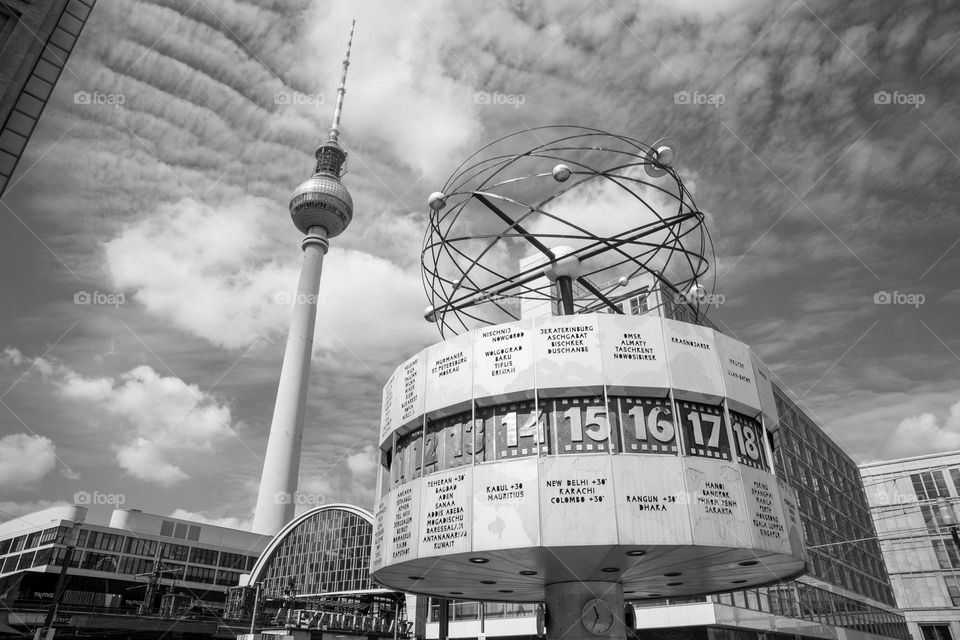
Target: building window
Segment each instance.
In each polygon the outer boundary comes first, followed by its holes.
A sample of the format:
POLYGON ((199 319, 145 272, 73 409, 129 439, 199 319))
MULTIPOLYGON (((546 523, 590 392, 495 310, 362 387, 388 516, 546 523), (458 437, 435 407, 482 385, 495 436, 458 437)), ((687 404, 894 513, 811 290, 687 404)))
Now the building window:
POLYGON ((86 545, 87 548, 109 551, 121 551, 123 546, 124 538, 123 536, 101 532, 91 531, 87 538, 86 545))
POLYGON ((188 528, 187 539, 193 541, 199 541, 201 526, 191 525, 188 528))
POLYGON ((199 547, 195 547, 191 549, 190 562, 198 564, 212 565, 216 566, 217 563, 218 551, 213 549, 207 549, 199 547))
POLYGON ((953 606, 960 606, 960 578, 953 576, 944 576, 944 580, 952 602, 953 606))
POLYGON ((917 496, 921 500, 932 500, 949 497, 949 493, 941 470, 934 470, 915 474, 911 474, 910 478, 917 496))
POLYGON ((216 577, 216 584, 223 586, 235 586, 239 583, 240 573, 238 572, 219 570, 216 577))
POLYGON ((42 549, 36 552, 36 555, 31 566, 41 566, 50 564, 51 560, 52 560, 54 548, 49 546, 48 548, 42 549))
POLYGON ((11 555, 4 559, 3 564, 1 569, 0 567, 0 573, 15 571, 19 556, 15 555, 11 555))
POLYGON ((163 558, 178 561, 186 561, 189 554, 189 547, 182 545, 168 543, 164 543, 161 554, 163 558))
POLYGON ((86 552, 80 564, 80 568, 100 571, 113 572, 118 571, 119 565, 116 557, 112 555, 94 552, 86 552))
POLYGON ((647 293, 645 290, 640 292, 636 295, 628 299, 628 303, 629 313, 632 315, 639 315, 647 313, 649 311, 648 306, 647 293))
POLYGON ((145 574, 150 572, 152 568, 152 561, 144 558, 133 558, 125 557, 122 558, 119 571, 125 574, 145 574))
POLYGON ((174 529, 174 523, 170 521, 162 521, 160 536, 172 537, 174 529))
POLYGON ((189 581, 210 584, 214 584, 215 573, 215 569, 211 568, 191 566, 188 566, 186 572, 186 580, 189 581))
POLYGON ((953 525, 953 515, 951 507, 942 508, 941 505, 931 505, 921 505, 921 513, 929 532, 938 533, 942 529, 946 529, 953 525))
POLYGON ((153 557, 156 552, 156 541, 133 538, 128 538, 126 549, 126 553, 137 555, 153 557))
POLYGON ((946 540, 933 540, 934 549, 941 568, 945 570, 957 569, 960 568, 960 555, 955 545, 951 539, 946 540))
POLYGON ((169 563, 163 563, 161 569, 164 578, 175 580, 183 580, 185 565, 169 563))
POLYGON ((44 530, 41 535, 38 544, 43 545, 52 542, 56 542, 59 537, 67 533, 70 529, 70 527, 63 526, 59 527, 54 527, 44 530))
POLYGON ((952 640, 952 636, 948 625, 923 625, 919 625, 924 640, 952 640))
POLYGON ((244 567, 246 558, 241 554, 223 552, 220 555, 219 566, 232 569, 237 569, 242 570, 244 567))

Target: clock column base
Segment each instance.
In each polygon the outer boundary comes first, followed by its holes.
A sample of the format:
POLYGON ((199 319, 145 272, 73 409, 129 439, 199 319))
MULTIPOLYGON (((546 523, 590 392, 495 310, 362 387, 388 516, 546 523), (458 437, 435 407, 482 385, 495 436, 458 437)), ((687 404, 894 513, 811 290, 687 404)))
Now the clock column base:
POLYGON ((622 584, 613 582, 603 582, 580 581, 552 584, 545 586, 545 601, 547 616, 547 626, 546 633, 548 640, 626 640, 628 633, 624 620, 624 597, 622 584))

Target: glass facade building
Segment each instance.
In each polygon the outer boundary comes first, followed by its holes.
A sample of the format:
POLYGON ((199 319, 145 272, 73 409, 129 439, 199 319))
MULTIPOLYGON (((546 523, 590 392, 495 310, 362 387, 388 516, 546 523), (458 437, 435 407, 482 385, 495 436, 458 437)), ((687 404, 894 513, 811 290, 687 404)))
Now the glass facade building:
POLYGON ((96 0, 4 0, 0 5, 0 196, 2 196, 59 77, 93 7, 96 0))
POLYGON ((960 638, 960 537, 957 533, 960 522, 960 452, 951 452, 861 465, 860 469, 882 551, 898 605, 905 615, 914 640, 952 640, 960 638))
POLYGON ((269 537, 242 531, 148 514, 133 510, 115 510, 109 525, 86 523, 86 509, 82 507, 55 507, 0 524, 0 589, 5 607, 12 611, 42 608, 51 602, 60 570, 69 554, 68 581, 62 600, 62 607, 134 614, 139 609, 145 593, 148 574, 159 570, 161 591, 186 595, 199 605, 217 611, 222 607, 227 588, 238 584, 241 575, 250 571, 269 537))

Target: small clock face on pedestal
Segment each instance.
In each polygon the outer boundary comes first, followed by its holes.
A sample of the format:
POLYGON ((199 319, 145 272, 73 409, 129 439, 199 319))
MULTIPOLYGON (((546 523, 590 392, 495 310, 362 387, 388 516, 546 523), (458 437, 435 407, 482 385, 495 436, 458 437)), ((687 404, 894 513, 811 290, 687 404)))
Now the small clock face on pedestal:
POLYGON ((596 635, 604 635, 609 631, 613 624, 614 620, 614 616, 613 612, 610 608, 603 600, 597 599, 591 599, 582 607, 580 620, 585 629, 590 633, 596 635))

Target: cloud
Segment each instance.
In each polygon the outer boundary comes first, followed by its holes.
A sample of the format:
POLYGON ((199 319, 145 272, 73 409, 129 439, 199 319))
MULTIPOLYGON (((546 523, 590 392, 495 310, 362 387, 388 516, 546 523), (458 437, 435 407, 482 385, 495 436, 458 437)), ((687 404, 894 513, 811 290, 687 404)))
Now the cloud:
POLYGON ((242 198, 229 206, 218 209, 206 206, 191 197, 176 203, 161 205, 154 216, 129 227, 105 244, 106 263, 116 287, 134 292, 136 301, 143 305, 146 311, 218 346, 230 349, 245 347, 279 330, 285 318, 285 309, 276 303, 277 296, 287 293, 297 279, 293 265, 282 265, 274 258, 267 233, 268 226, 261 221, 283 216, 282 212, 272 211, 270 202, 255 198, 242 198))
POLYGON ((446 66, 451 57, 447 42, 460 34, 460 26, 452 13, 440 11, 428 0, 416 0, 408 3, 372 4, 341 2, 314 6, 305 17, 304 43, 308 52, 297 57, 312 77, 321 79, 330 107, 320 112, 327 118, 333 103, 350 20, 356 17, 357 26, 345 99, 344 126, 349 132, 345 138, 394 158, 419 174, 439 178, 467 147, 476 142, 480 129, 471 85, 449 73, 446 66), (379 104, 390 108, 370 108, 379 104))
POLYGON ((116 379, 91 379, 68 370, 58 384, 59 392, 66 398, 85 401, 94 407, 120 420, 124 437, 114 448, 117 463, 132 476, 167 487, 174 485, 188 478, 189 474, 182 469, 183 461, 202 452, 210 452, 217 441, 235 435, 231 409, 227 404, 176 377, 160 375, 150 367, 144 365, 135 368, 116 379))
POLYGON ((206 512, 194 512, 179 508, 170 513, 170 517, 217 526, 250 531, 252 524, 252 518, 222 517, 211 516, 206 512))
MULTIPOLYGON (((191 477, 183 467, 210 452, 215 444, 236 434, 230 406, 220 399, 174 376, 164 376, 144 364, 115 377, 89 377, 52 358, 25 358, 17 349, 7 348, 7 365, 29 363, 52 382, 60 398, 85 405, 98 423, 111 425, 116 431, 112 447, 117 464, 132 476, 167 488, 191 477)), ((31 484, 53 469, 55 457, 53 444, 47 437, 19 435, 6 436, 0 442, 0 459, 4 462, 1 473, 10 474, 9 483, 31 484)), ((67 479, 79 477, 71 469, 64 474, 67 479)))
POLYGON ((351 473, 356 477, 363 478, 376 470, 377 464, 377 455, 372 444, 367 444, 362 451, 347 456, 347 466, 351 473))
POLYGON ((13 519, 22 517, 32 513, 54 507, 65 506, 69 506, 71 503, 61 500, 39 500, 35 501, 18 502, 10 501, 0 501, 0 522, 5 522, 13 519))
MULTIPOLYGON (((915 8, 883 10, 859 0, 842 9, 743 0, 582 3, 319 3, 303 0, 255 4, 213 0, 192 6, 117 0, 99 5, 20 163, 22 179, 3 199, 71 271, 102 291, 106 272, 130 294, 120 311, 54 303, 79 285, 19 225, 3 247, 13 285, 2 314, 27 354, 55 347, 60 360, 92 367, 70 379, 80 400, 38 391, 37 377, 70 378, 52 360, 4 354, 12 367, 33 366, 11 396, 27 423, 49 425, 60 456, 80 459, 85 482, 116 481, 112 456, 141 457, 146 474, 171 481, 188 474, 201 490, 143 494, 163 514, 180 505, 202 513, 208 491, 246 506, 253 494, 235 481, 240 471, 218 468, 219 482, 209 486, 192 452, 146 448, 153 435, 108 408, 131 370, 156 353, 186 381, 215 381, 243 350, 246 356, 217 386, 230 401, 231 418, 254 425, 251 443, 230 442, 248 470, 263 447, 290 308, 272 303, 274 293, 293 293, 299 267, 298 237, 285 212, 291 190, 313 167, 312 149, 327 133, 350 17, 359 17, 342 124, 357 218, 326 259, 304 443, 303 476, 328 478, 320 493, 369 505, 372 495, 344 463, 375 436, 383 374, 437 335, 419 316, 424 305, 417 271, 426 197, 472 148, 510 132, 556 122, 598 126, 649 142, 668 134, 678 142, 680 175, 696 175, 695 200, 709 214, 728 303, 712 315, 762 352, 791 386, 805 391, 826 373, 807 398, 862 452, 873 452, 903 417, 929 411, 909 396, 931 381, 957 386, 956 360, 919 322, 881 321, 851 353, 843 355, 874 318, 852 306, 850 291, 896 289, 873 276, 918 277, 943 256, 923 280, 930 302, 955 289, 958 188, 950 147, 956 148, 956 30, 947 14, 915 8), (874 105, 876 90, 924 93, 923 108, 874 105), (81 90, 124 94, 122 108, 74 104, 72 94, 81 90), (724 94, 720 107, 673 103, 678 91, 724 94), (476 104, 473 92, 523 94, 524 104, 476 104), (324 98, 311 104, 278 104, 277 92, 324 98), (804 291, 821 301, 813 313, 793 295, 804 291), (858 388, 870 394, 854 407, 848 400, 858 388), (82 322, 55 344, 74 319, 82 322), (866 413, 872 403, 890 414, 866 413)), ((928 328, 947 338, 951 327, 942 306, 928 328)))
MULTIPOLYGON (((271 236, 271 218, 285 217, 262 199, 247 198, 215 210, 189 198, 175 204, 162 206, 155 217, 130 226, 105 245, 107 264, 116 287, 133 291, 133 297, 151 314, 218 347, 237 350, 286 333, 298 276, 300 254, 293 231, 281 239, 271 236)), ((332 247, 324 261, 314 345, 316 352, 374 368, 397 357, 411 345, 424 344, 433 337, 433 330, 422 319, 423 296, 419 274, 413 267, 401 268, 390 261, 362 251, 332 247), (386 316, 391 317, 391 331, 382 331, 386 316)), ((379 232, 388 234, 391 222, 384 220, 379 232)), ((406 235, 407 223, 401 220, 397 226, 406 235)))
POLYGON ((883 448, 881 457, 907 457, 937 452, 960 451, 960 400, 948 408, 948 413, 941 418, 930 412, 920 413, 901 420, 883 448))
POLYGON ((56 460, 55 446, 49 438, 43 436, 20 433, 0 437, 0 486, 10 489, 29 489, 34 487, 51 471, 55 468, 56 460))

